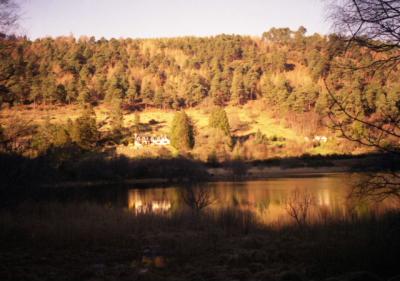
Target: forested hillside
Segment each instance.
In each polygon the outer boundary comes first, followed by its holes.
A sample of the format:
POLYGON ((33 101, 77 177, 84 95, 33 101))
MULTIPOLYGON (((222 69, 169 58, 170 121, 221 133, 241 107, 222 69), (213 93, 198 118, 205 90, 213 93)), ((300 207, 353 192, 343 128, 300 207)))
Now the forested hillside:
MULTIPOLYGON (((334 58, 345 46, 336 36, 305 35, 306 30, 302 27, 295 31, 284 29, 272 29, 258 38, 230 35, 223 35, 202 38, 188 37, 165 39, 113 39, 109 40, 84 37, 77 40, 73 37, 43 38, 32 41, 25 38, 1 38, 1 55, 0 86, 2 102, 10 105, 31 103, 38 104, 63 104, 79 102, 109 102, 114 99, 121 99, 124 106, 148 106, 177 109, 196 106, 207 99, 218 105, 243 104, 250 100, 263 99, 283 110, 299 112, 315 111, 322 114, 327 105, 327 97, 320 79, 329 72, 329 77, 335 81, 337 90, 351 92, 355 107, 362 108, 364 114, 371 114, 398 101, 400 88, 397 69, 393 70, 391 79, 384 80, 375 74, 372 82, 369 77, 357 77, 347 69, 330 66, 335 62, 334 58)), ((373 58, 370 52, 360 49, 355 49, 347 53, 347 59, 355 64, 368 64, 373 58)))
MULTIPOLYGON (((328 88, 347 106, 346 110, 356 116, 373 120, 382 120, 380 116, 388 116, 399 111, 400 105, 399 69, 395 67, 384 75, 378 67, 361 72, 352 70, 391 55, 387 52, 377 53, 357 47, 349 48, 337 35, 323 36, 316 34, 306 37, 306 28, 300 27, 297 31, 273 28, 258 38, 233 35, 221 35, 213 37, 188 37, 164 39, 106 39, 63 37, 38 39, 34 41, 10 36, 1 38, 0 93, 2 108, 1 146, 6 150, 36 156, 55 148, 60 148, 77 143, 82 150, 103 150, 112 142, 114 147, 138 143, 135 134, 168 135, 177 150, 191 150, 196 159, 222 161, 235 158, 248 159, 264 159, 274 157, 298 156, 305 154, 353 153, 357 147, 337 138, 332 134, 322 142, 318 134, 328 129, 331 98, 328 88), (228 114, 223 130, 213 126, 212 111, 215 106, 225 107, 228 114), (189 113, 182 128, 177 120, 174 124, 171 111, 184 109, 189 113), (139 112, 147 109, 140 120, 139 112)), ((363 134, 365 128, 359 123, 350 123, 352 135, 363 134)), ((346 120, 346 115, 339 110, 334 117, 346 120)), ((135 150, 134 155, 148 155, 145 149, 135 150)), ((155 152, 158 156, 165 154, 165 150, 155 152)), ((389 125, 392 120, 383 120, 389 125)), ((128 156, 133 153, 129 147, 128 156)))

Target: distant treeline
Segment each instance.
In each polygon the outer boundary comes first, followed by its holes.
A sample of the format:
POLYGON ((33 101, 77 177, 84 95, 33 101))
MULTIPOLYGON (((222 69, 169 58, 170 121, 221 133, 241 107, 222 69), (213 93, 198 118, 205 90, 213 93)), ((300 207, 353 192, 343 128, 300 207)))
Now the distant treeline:
POLYGON ((387 112, 399 106, 400 86, 396 79, 400 73, 395 67, 388 78, 378 71, 361 75, 346 68, 332 67, 332 65, 366 65, 376 59, 376 55, 365 49, 353 48, 342 57, 346 44, 336 35, 322 36, 318 34, 306 36, 306 28, 300 27, 296 32, 286 28, 272 29, 264 33, 261 38, 233 35, 220 35, 213 37, 185 37, 166 39, 96 39, 92 37, 82 37, 77 40, 73 37, 42 38, 32 41, 26 38, 8 37, 0 39, 0 93, 1 101, 10 105, 23 104, 58 104, 95 102, 119 99, 126 108, 148 106, 177 109, 195 106, 208 101, 218 105, 243 104, 247 101, 262 98, 272 105, 282 109, 298 112, 314 111, 321 114, 326 110, 329 100, 322 81, 324 77, 329 77, 329 82, 333 84, 335 93, 344 93, 359 114, 370 116, 381 111, 387 112))
POLYGON ((161 179, 173 181, 198 181, 208 179, 208 174, 204 165, 196 161, 184 158, 178 158, 162 159, 158 158, 136 159, 132 159, 122 156, 112 158, 105 154, 81 151, 83 149, 76 147, 63 148, 63 151, 49 152, 33 159, 14 154, 0 154, 0 191, 9 191, 20 188, 32 188, 46 184, 50 184, 68 182, 74 182, 78 184, 81 182, 111 182, 116 183, 129 179, 161 179), (59 158, 62 154, 69 154, 69 160, 59 158))
POLYGON ((122 183, 127 180, 150 179, 160 179, 171 182, 195 182, 213 180, 213 175, 209 173, 208 168, 223 168, 233 174, 229 179, 236 180, 245 179, 252 174, 247 171, 252 167, 279 167, 283 169, 298 168, 321 168, 335 166, 348 168, 356 172, 377 171, 398 171, 400 167, 398 155, 386 154, 371 154, 354 156, 350 155, 330 155, 326 156, 318 155, 304 155, 299 157, 277 158, 253 161, 233 160, 220 163, 216 162, 202 162, 183 157, 173 158, 141 158, 133 159, 122 156, 111 157, 106 153, 100 153, 83 149, 77 145, 72 144, 59 148, 52 148, 35 158, 28 158, 20 155, 7 153, 0 153, 0 192, 20 191, 20 188, 32 189, 38 186, 57 183, 71 183, 78 184, 86 182, 97 183, 122 183))

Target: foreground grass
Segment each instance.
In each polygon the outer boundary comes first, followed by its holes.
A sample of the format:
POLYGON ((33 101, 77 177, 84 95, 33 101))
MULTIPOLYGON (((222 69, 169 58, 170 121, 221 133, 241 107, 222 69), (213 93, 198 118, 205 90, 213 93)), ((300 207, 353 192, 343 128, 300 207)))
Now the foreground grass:
MULTIPOLYGON (((333 276, 340 276, 337 280, 352 280, 347 273, 357 271, 370 271, 368 278, 374 274, 384 279, 400 273, 397 260, 400 247, 400 215, 393 213, 379 219, 373 216, 362 219, 353 218, 349 220, 329 218, 319 223, 300 228, 296 226, 266 226, 258 223, 252 214, 229 209, 217 213, 205 212, 198 214, 191 212, 176 213, 168 216, 160 216, 145 214, 135 214, 127 210, 89 203, 24 203, 14 207, 0 210, 0 280, 289 280, 321 280, 333 276), (148 247, 156 250, 165 260, 165 265, 154 266, 151 262, 146 264, 142 262, 143 250, 148 247)), ((362 280, 380 280, 366 278, 364 273, 362 280)))

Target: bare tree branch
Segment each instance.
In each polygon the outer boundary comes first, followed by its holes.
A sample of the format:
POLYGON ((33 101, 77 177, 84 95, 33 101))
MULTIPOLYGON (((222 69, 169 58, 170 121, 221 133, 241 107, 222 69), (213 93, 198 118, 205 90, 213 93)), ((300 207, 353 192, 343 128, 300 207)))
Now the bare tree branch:
POLYGON ((15 0, 0 0, 0 31, 1 33, 6 34, 17 27, 17 22, 20 17, 19 12, 19 8, 20 8, 18 4, 15 0))
MULTIPOLYGON (((400 0, 333 0, 331 7, 331 18, 334 23, 336 31, 341 39, 346 42, 345 51, 335 57, 339 64, 332 62, 332 66, 337 66, 347 69, 362 79, 364 84, 359 90, 362 97, 366 95, 365 89, 376 73, 380 74, 384 83, 400 65, 400 0), (371 60, 351 60, 351 53, 355 50, 367 50, 371 55, 371 60), (346 62, 340 65, 342 61, 346 62)), ((328 115, 331 123, 331 128, 339 132, 342 137, 366 147, 371 147, 394 155, 393 161, 398 161, 400 153, 400 106, 399 102, 387 100, 386 93, 379 93, 384 100, 385 107, 372 113, 359 112, 348 98, 352 93, 341 92, 336 85, 337 81, 332 80, 329 72, 324 78, 324 84, 330 99, 329 111, 328 115)), ((351 194, 353 196, 369 196, 381 200, 391 196, 400 197, 400 173, 390 168, 383 173, 368 174, 355 186, 351 194)))
POLYGON ((301 192, 296 188, 286 200, 285 203, 285 209, 289 216, 293 218, 300 227, 304 227, 307 223, 308 216, 311 208, 315 203, 315 199, 313 195, 309 192, 301 192))
POLYGON ((346 51, 350 50, 352 46, 361 46, 377 53, 384 53, 388 58, 375 60, 372 66, 376 67, 378 64, 385 65, 393 63, 397 64, 400 60, 400 1, 382 0, 333 0, 329 8, 330 10, 330 17, 333 21, 335 30, 347 43, 346 51))
POLYGON ((181 197, 184 203, 191 209, 197 213, 198 213, 205 208, 215 202, 215 199, 213 198, 211 193, 209 189, 203 186, 201 186, 190 184, 182 189, 181 192, 181 197))

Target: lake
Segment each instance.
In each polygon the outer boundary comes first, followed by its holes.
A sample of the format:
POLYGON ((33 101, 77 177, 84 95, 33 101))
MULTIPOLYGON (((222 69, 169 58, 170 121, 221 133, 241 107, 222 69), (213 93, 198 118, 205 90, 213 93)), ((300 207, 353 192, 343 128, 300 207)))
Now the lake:
MULTIPOLYGON (((364 216, 374 214, 381 214, 398 206, 395 201, 387 200, 382 202, 361 201, 347 198, 353 184, 360 177, 348 174, 326 174, 322 175, 313 175, 291 178, 236 182, 210 182, 194 188, 205 190, 209 205, 203 209, 216 211, 227 208, 233 208, 253 213, 261 222, 268 224, 274 223, 283 224, 293 221, 288 211, 289 204, 298 204, 308 199, 310 204, 308 215, 309 220, 325 219, 329 216, 345 218, 351 216, 364 216)), ((156 187, 143 189, 134 188, 121 191, 118 202, 137 214, 150 213, 166 215, 188 209, 187 196, 184 192, 185 186, 156 187)))

